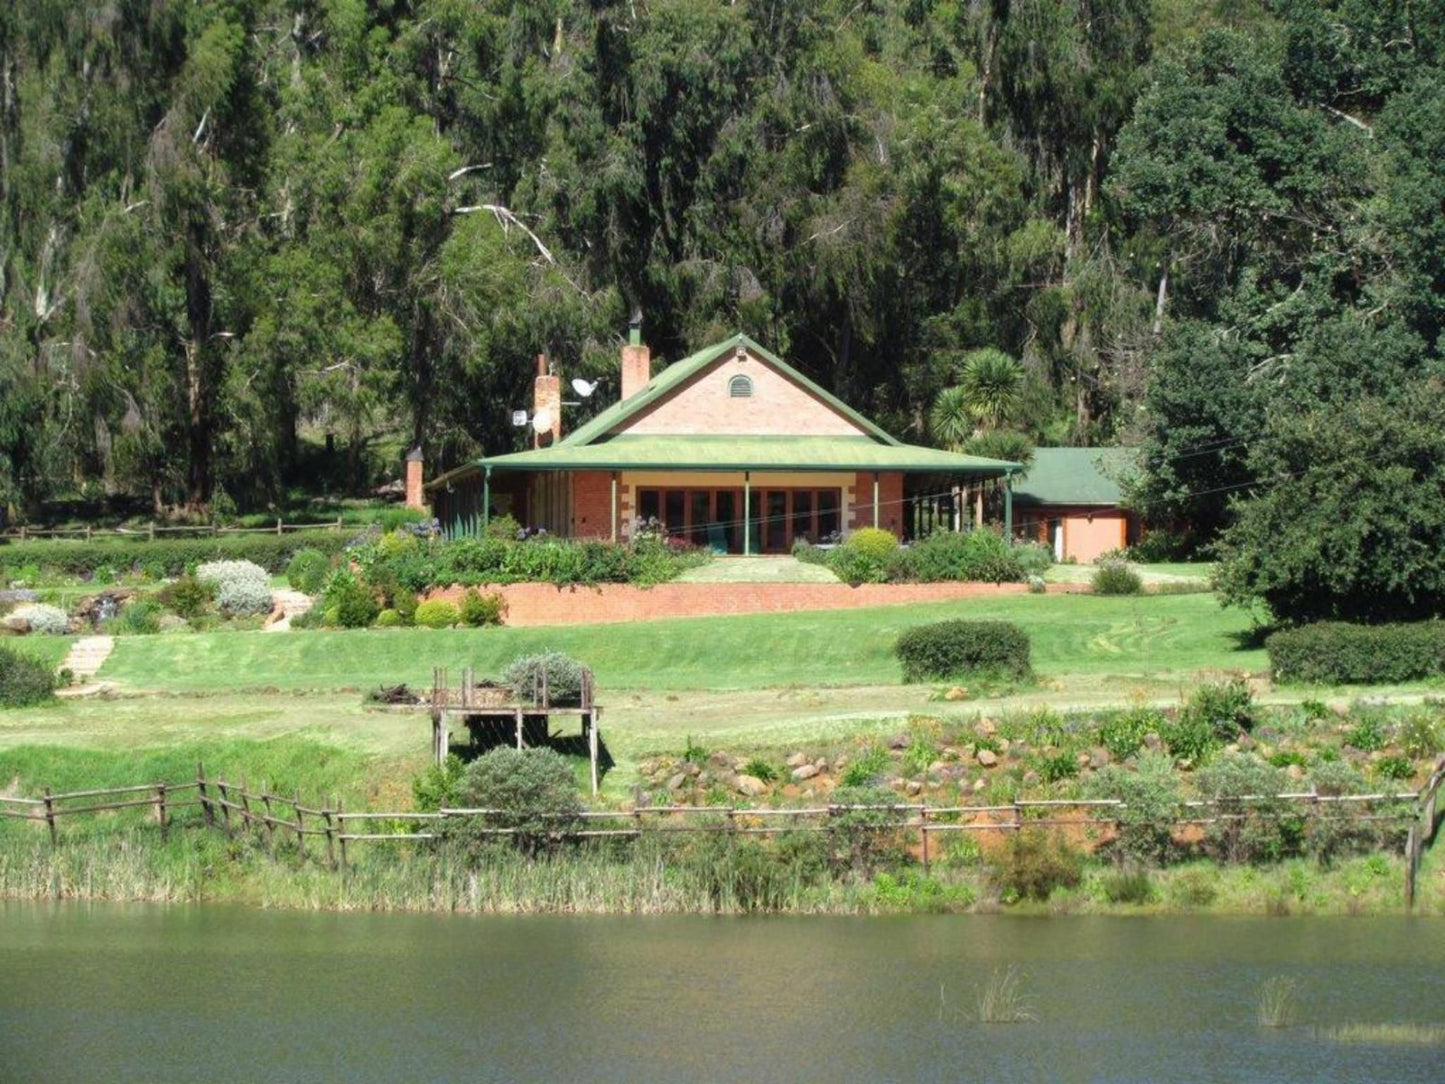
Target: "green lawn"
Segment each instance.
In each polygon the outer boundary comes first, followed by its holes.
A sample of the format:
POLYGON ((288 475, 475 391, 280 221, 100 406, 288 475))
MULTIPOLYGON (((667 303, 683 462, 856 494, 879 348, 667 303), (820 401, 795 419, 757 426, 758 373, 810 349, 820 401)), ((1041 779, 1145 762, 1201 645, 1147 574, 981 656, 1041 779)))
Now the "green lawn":
POLYGON ((65 658, 75 638, 70 636, 54 636, 32 635, 21 637, 8 637, 0 639, 0 643, 22 654, 28 655, 57 668, 65 658))
POLYGON ((1002 619, 1018 622, 1032 637, 1035 667, 1042 676, 1183 678, 1203 669, 1261 670, 1266 664, 1262 650, 1241 648, 1238 637, 1250 627, 1246 614, 1221 608, 1211 594, 1148 597, 1096 597, 1084 595, 1032 595, 861 610, 676 620, 622 625, 524 629, 311 631, 290 633, 232 632, 120 638, 100 677, 132 688, 201 691, 266 687, 321 690, 399 682, 428 685, 433 666, 448 666, 454 677, 468 664, 484 675, 495 675, 516 655, 551 648, 588 661, 603 688, 668 690, 893 684, 900 678, 891 650, 899 632, 914 625, 947 618, 1002 619))

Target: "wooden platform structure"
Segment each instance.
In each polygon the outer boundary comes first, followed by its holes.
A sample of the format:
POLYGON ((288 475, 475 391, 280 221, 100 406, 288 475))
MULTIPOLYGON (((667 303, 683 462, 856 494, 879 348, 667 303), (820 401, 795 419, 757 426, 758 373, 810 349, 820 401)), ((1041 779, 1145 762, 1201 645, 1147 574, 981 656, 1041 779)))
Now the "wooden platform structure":
POLYGON ((550 736, 552 719, 557 716, 578 718, 589 756, 591 790, 595 798, 599 789, 599 726, 601 707, 595 702, 595 681, 590 668, 583 668, 579 703, 574 705, 553 705, 545 670, 537 672, 530 697, 517 695, 511 688, 485 682, 478 684, 473 668, 464 668, 458 688, 450 687, 447 669, 435 667, 429 707, 432 725, 433 752, 436 763, 442 764, 450 752, 450 723, 455 716, 474 734, 486 730, 510 725, 515 735, 516 749, 526 748, 528 731, 535 733, 539 728, 544 736, 550 736))

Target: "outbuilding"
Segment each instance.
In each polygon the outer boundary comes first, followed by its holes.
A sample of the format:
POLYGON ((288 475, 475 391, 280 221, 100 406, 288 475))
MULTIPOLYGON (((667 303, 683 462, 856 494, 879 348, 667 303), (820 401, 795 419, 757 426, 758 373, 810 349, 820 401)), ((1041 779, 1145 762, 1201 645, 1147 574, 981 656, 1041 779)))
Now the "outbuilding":
POLYGON ((1140 524, 1138 514, 1124 507, 1121 481, 1138 463, 1138 449, 1119 447, 1037 447, 1025 474, 1014 485, 1019 535, 1051 545, 1055 561, 1092 562, 1105 553, 1134 544, 1139 538, 1140 524))

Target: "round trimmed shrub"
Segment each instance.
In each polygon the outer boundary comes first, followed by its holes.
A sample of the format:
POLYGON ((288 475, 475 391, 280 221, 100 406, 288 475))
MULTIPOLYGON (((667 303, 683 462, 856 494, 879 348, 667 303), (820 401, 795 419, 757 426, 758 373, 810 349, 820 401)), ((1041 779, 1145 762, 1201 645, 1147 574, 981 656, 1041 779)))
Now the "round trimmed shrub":
POLYGON ((327 623, 345 628, 366 628, 375 621, 380 611, 380 606, 370 589, 349 571, 343 569, 333 572, 327 581, 319 603, 325 613, 327 623))
POLYGON ((318 550, 309 548, 298 551, 291 559, 286 568, 286 577, 292 587, 309 595, 317 594, 324 585, 331 568, 330 557, 318 550))
POLYGON ((404 623, 398 611, 394 609, 384 609, 379 612, 375 621, 374 626, 378 628, 388 628, 403 627, 404 623))
POLYGON ((52 670, 43 663, 25 654, 0 645, 0 707, 22 707, 41 703, 51 698, 56 685, 56 679, 52 670))
POLYGON ((843 546, 850 551, 881 563, 885 563, 899 550, 899 541, 893 533, 885 529, 873 527, 863 527, 855 530, 844 540, 843 546))
POLYGON ((466 770, 456 788, 455 800, 464 807, 497 810, 487 815, 449 818, 442 821, 442 837, 474 854, 496 838, 484 829, 510 829, 513 844, 528 855, 556 846, 567 832, 577 829, 581 822, 582 805, 578 796, 576 778, 570 763, 555 750, 543 748, 517 749, 500 746, 477 759, 466 770))
POLYGON ((221 611, 229 616, 250 615, 269 613, 272 607, 272 592, 268 574, 264 568, 249 561, 223 561, 205 562, 197 567, 196 576, 201 582, 213 585, 217 604, 221 611))
POLYGON ((905 682, 947 680, 982 673, 993 673, 1021 677, 1030 673, 1030 642, 1023 630, 1010 622, 950 620, 916 627, 904 632, 897 641, 895 652, 902 664, 905 682))
POLYGON ((419 626, 433 629, 448 628, 459 623, 460 615, 456 606, 444 599, 432 599, 418 604, 414 614, 414 623, 419 626))
POLYGON ((560 652, 550 651, 543 653, 519 657, 509 664, 503 672, 503 682, 510 687, 519 698, 530 699, 541 684, 538 676, 545 671, 548 695, 552 704, 563 706, 580 704, 584 664, 560 652))
POLYGON ((67 613, 58 607, 43 603, 29 603, 16 607, 12 616, 23 618, 29 623, 31 632, 48 635, 61 635, 67 632, 69 621, 67 613))
POLYGON ((502 595, 496 593, 482 594, 474 589, 468 589, 464 594, 458 611, 461 623, 473 627, 501 625, 508 607, 502 595))

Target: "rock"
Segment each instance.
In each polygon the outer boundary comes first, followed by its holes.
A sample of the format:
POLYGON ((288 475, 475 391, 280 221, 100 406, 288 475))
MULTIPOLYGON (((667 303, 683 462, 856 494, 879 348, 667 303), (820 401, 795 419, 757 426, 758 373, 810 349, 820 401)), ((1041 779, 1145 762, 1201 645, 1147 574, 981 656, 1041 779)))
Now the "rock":
POLYGON ((828 762, 826 758, 820 757, 813 762, 813 765, 821 772, 825 772, 828 767, 828 762))
POLYGON ((976 757, 978 763, 986 768, 995 766, 998 762, 998 755, 988 748, 978 749, 976 757))
POLYGON ((1080 767, 1086 767, 1090 765, 1090 754, 1081 751, 1076 757, 1076 761, 1080 767))
POLYGON ((1100 769, 1106 766, 1112 762, 1112 756, 1105 747, 1097 747, 1091 751, 1089 759, 1089 766, 1095 769, 1100 769))
POLYGON ((7 634, 14 635, 25 635, 31 631, 29 620, 22 615, 10 614, 0 620, 0 627, 3 627, 7 634))
POLYGON ((1000 738, 997 742, 1000 753, 1006 755, 1013 746, 1009 740, 1005 738, 1000 738))
POLYGON ((701 773, 701 769, 698 765, 690 763, 684 770, 688 775, 694 778, 698 777, 701 773))
POLYGON ((725 753, 719 752, 715 752, 709 756, 708 762, 711 767, 718 768, 731 768, 733 763, 732 757, 725 753))
POLYGON ((959 686, 953 686, 944 695, 944 699, 948 701, 959 701, 967 699, 968 694, 967 689, 959 686))
POLYGON ((16 605, 24 603, 33 603, 39 601, 39 594, 35 591, 21 588, 17 589, 0 590, 0 606, 7 605, 16 605))
POLYGON ((1249 734, 1242 734, 1236 743, 1239 749, 1247 752, 1255 748, 1256 742, 1249 734))
POLYGON ((988 784, 987 779, 982 777, 975 781, 972 789, 976 794, 985 790, 988 784))
POLYGON ((798 781, 802 781, 810 779, 819 774, 819 770, 814 764, 803 764, 793 769, 791 775, 793 780, 798 781))
POLYGON ((936 760, 927 767, 927 773, 931 775, 937 775, 942 773, 947 766, 943 760, 936 760))
POLYGON ((905 789, 909 795, 918 795, 922 790, 922 784, 917 781, 909 781, 906 785, 905 789))
POLYGON ((1225 745, 1223 750, 1225 753, 1234 754, 1240 752, 1240 745, 1236 742, 1230 742, 1225 745))
POLYGON ((984 718, 975 725, 975 733, 982 737, 989 737, 995 734, 997 729, 997 724, 996 720, 989 718, 984 718))
POLYGON ((1158 751, 1162 746, 1162 741, 1158 734, 1153 732, 1147 732, 1143 738, 1143 745, 1151 751, 1158 751))
POLYGON ((1303 767, 1298 764, 1290 764, 1286 770, 1286 776, 1293 781, 1300 781, 1304 779, 1305 773, 1303 767))
POLYGON ((893 750, 902 750, 906 749, 909 743, 907 735, 898 735, 889 740, 889 748, 893 750))
POLYGON ((800 751, 792 754, 787 757, 785 761, 786 766, 790 768, 796 768, 808 763, 809 761, 808 755, 800 751))
POLYGON ((756 797, 766 792, 768 786, 761 780, 751 775, 743 774, 738 776, 735 785, 738 792, 750 797, 756 797))
POLYGON ((688 778, 685 773, 679 772, 670 777, 667 781, 666 786, 669 791, 680 791, 685 785, 688 778))
POLYGON ((1034 787, 1038 786, 1041 780, 1038 772, 1029 769, 1023 776, 1022 782, 1025 787, 1034 787))
POLYGON ((185 619, 175 614, 167 614, 160 615, 158 625, 160 633, 173 633, 187 630, 190 626, 185 619))

